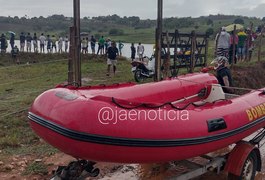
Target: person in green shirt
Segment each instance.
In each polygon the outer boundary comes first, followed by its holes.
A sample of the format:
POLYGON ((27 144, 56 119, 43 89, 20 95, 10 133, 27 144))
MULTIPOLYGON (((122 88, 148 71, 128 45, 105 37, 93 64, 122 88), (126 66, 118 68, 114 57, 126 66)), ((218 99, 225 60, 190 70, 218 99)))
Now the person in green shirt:
POLYGON ((57 52, 57 48, 56 43, 57 39, 56 39, 55 35, 52 35, 51 40, 51 46, 52 44, 51 49, 51 51, 52 53, 54 48, 55 50, 55 54, 57 52))
POLYGON ((242 28, 238 33, 237 36, 238 34, 238 62, 243 61, 245 60, 246 54, 246 48, 245 50, 246 44, 247 35, 243 30, 242 28))
POLYGON ((99 47, 100 55, 101 55, 105 54, 104 50, 105 40, 103 35, 99 40, 99 47))

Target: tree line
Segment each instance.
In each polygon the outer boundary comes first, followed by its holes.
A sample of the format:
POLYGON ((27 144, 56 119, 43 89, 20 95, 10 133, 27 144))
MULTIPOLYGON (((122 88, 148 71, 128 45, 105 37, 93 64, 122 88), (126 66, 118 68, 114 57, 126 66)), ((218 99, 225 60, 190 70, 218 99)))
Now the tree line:
MULTIPOLYGON (((12 17, 8 16, 8 17, 1 16, 0 19, 1 33, 8 31, 21 32, 42 32, 46 33, 55 32, 59 35, 66 35, 69 31, 69 27, 72 26, 73 18, 55 14, 47 17, 39 16, 41 17, 31 17, 31 18, 26 15, 24 17, 20 17, 16 16, 12 17)), ((122 17, 116 14, 112 15, 93 17, 83 17, 81 20, 81 32, 91 32, 100 34, 103 33, 113 35, 124 35, 124 29, 128 28, 135 29, 146 29, 150 28, 154 29, 156 26, 156 20, 146 19, 141 19, 137 16, 126 16, 122 17)), ((247 22, 245 21, 265 22, 265 17, 261 19, 253 17, 248 17, 228 15, 223 15, 219 14, 217 15, 202 16, 197 18, 187 17, 174 17, 164 18, 164 24, 163 22, 164 29, 168 30, 185 28, 189 28, 198 29, 203 26, 206 27, 205 31, 211 32, 215 31, 214 26, 218 27, 223 25, 223 22, 227 22, 228 19, 232 23, 238 23, 243 24, 247 22)))

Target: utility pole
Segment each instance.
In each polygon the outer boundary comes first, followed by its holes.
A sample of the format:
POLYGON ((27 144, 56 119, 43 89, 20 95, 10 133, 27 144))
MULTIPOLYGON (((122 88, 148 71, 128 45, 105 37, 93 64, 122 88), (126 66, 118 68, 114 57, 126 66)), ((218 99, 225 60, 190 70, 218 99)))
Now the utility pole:
POLYGON ((155 58, 155 75, 154 80, 156 81, 160 81, 161 79, 161 52, 162 46, 161 48, 162 40, 162 28, 163 22, 162 24, 163 16, 163 0, 158 0, 158 9, 157 20, 156 37, 156 41, 155 58))
POLYGON ((73 8, 74 20, 73 25, 74 26, 70 27, 70 47, 69 51, 68 70, 68 84, 77 86, 77 87, 81 86, 81 62, 80 53, 81 49, 80 44, 80 0, 73 0, 73 8))

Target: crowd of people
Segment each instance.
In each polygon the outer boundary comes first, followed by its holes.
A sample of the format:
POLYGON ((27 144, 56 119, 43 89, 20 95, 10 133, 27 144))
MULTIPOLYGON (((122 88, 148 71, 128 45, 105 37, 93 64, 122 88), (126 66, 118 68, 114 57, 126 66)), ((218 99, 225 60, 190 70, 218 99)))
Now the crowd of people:
POLYGON ((46 47, 47 53, 57 52, 61 53, 64 52, 68 52, 69 42, 68 36, 62 37, 61 36, 57 37, 54 35, 49 35, 49 33, 46 37, 43 33, 39 36, 38 37, 36 33, 33 34, 33 36, 29 33, 26 34, 22 32, 20 35, 20 51, 23 52, 32 52, 39 53, 37 52, 44 53, 45 51, 45 45, 46 47), (63 43, 64 45, 64 50, 63 47, 63 43), (33 46, 33 51, 32 49, 33 46))
MULTIPOLYGON (((108 48, 111 47, 113 40, 112 42, 110 38, 106 38, 105 40, 104 36, 101 36, 97 41, 95 37, 92 35, 90 39, 87 37, 83 37, 81 40, 81 52, 84 54, 88 54, 89 44, 91 49, 92 54, 103 55, 107 54, 108 48), (96 43, 98 46, 97 52, 96 49, 96 43)), ((119 46, 117 47, 118 49, 118 55, 121 56, 122 56, 122 50, 124 46, 124 44, 120 41, 118 41, 118 45, 117 44, 115 41, 115 46, 119 46)))
POLYGON ((254 32, 249 28, 245 29, 245 30, 242 28, 238 30, 234 30, 229 33, 224 26, 223 28, 222 26, 220 33, 217 34, 215 40, 216 46, 215 55, 216 57, 213 63, 215 65, 216 75, 217 73, 217 78, 219 82, 223 87, 225 93, 226 92, 231 93, 232 91, 228 87, 232 86, 233 82, 232 81, 232 76, 229 67, 230 64, 235 63, 246 61, 250 61, 252 56, 252 53, 254 49, 254 42, 257 37, 256 32, 254 32))
POLYGON ((226 31, 226 27, 222 27, 220 33, 217 34, 215 39, 216 45, 216 57, 222 56, 226 57, 229 61, 229 64, 246 61, 251 59, 252 54, 254 47, 254 41, 257 37, 256 33, 255 33, 248 28, 244 30, 244 29, 235 30, 238 32, 231 31, 230 33, 226 31), (234 60, 233 57, 233 53, 234 55, 234 60))
MULTIPOLYGON (((20 50, 18 51, 23 52, 27 52, 44 53, 45 51, 49 53, 56 52, 62 53, 63 52, 67 52, 68 50, 69 45, 69 41, 68 36, 64 37, 59 36, 58 38, 54 35, 50 36, 49 33, 46 37, 43 33, 39 36, 35 33, 34 32, 33 36, 29 33, 26 34, 22 32, 19 37, 19 44, 20 48, 19 49, 15 43, 15 33, 11 32, 10 35, 10 41, 9 41, 11 48, 11 54, 14 49, 20 50), (63 43, 64 45, 64 50, 63 47, 63 43), (46 51, 45 49, 46 46, 46 51)), ((4 53, 7 51, 8 46, 7 35, 3 34, 2 34, 0 39, 1 45, 1 52, 4 53)))
MULTIPOLYGON (((21 32, 19 39, 19 43, 20 49, 15 43, 15 33, 11 32, 10 35, 9 43, 8 45, 7 36, 8 35, 2 34, 0 38, 1 48, 1 53, 5 53, 7 49, 10 43, 11 49, 11 53, 12 57, 17 64, 19 64, 18 53, 21 52, 26 52, 31 53, 29 52, 40 53, 61 53, 69 51, 69 41, 68 36, 62 37, 61 36, 57 37, 54 35, 47 35, 45 36, 42 32, 39 37, 35 32, 32 37, 31 33, 27 33, 21 32)), ((117 43, 109 38, 105 39, 102 35, 98 40, 92 35, 90 38, 86 36, 81 38, 80 47, 81 45, 81 53, 86 54, 89 52, 89 46, 90 46, 92 54, 106 56, 107 58, 107 76, 111 75, 110 74, 110 69, 113 65, 113 74, 115 75, 117 67, 117 56, 122 56, 122 51, 124 44, 120 41, 117 43), (98 48, 96 49, 96 44, 98 48)), ((131 49, 131 59, 134 60, 136 59, 136 52, 140 60, 143 61, 145 49, 144 47, 140 42, 136 48, 132 42, 130 49, 131 49)))

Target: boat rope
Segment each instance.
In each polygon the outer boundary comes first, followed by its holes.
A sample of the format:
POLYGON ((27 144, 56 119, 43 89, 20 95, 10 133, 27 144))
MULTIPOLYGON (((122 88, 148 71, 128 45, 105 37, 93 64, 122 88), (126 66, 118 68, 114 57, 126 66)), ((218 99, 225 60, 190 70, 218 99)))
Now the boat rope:
POLYGON ((156 109, 166 106, 166 105, 170 105, 171 107, 171 108, 182 111, 183 110, 187 109, 187 106, 188 108, 191 104, 192 105, 196 107, 199 107, 204 105, 208 102, 205 102, 201 104, 199 104, 199 105, 192 102, 191 102, 187 104, 182 107, 178 107, 173 104, 171 103, 173 102, 168 102, 158 105, 151 105, 146 103, 142 103, 138 105, 134 106, 126 106, 122 105, 116 101, 117 100, 113 97, 112 96, 112 101, 117 107, 130 110, 133 109, 135 109, 143 107, 143 108, 156 109))
POLYGON ((125 106, 120 103, 118 103, 116 99, 113 96, 112 98, 112 102, 118 107, 125 109, 134 109, 144 107, 144 108, 157 109, 163 107, 167 105, 171 106, 171 108, 179 110, 184 110, 191 105, 196 106, 194 107, 199 107, 204 105, 208 102, 204 102, 199 104, 192 102, 190 102, 182 107, 179 107, 174 104, 176 104, 184 101, 190 99, 197 97, 203 98, 207 93, 207 89, 206 88, 202 88, 199 93, 191 96, 182 98, 173 102, 167 102, 157 105, 153 105, 149 103, 139 103, 138 105, 132 106, 125 106))
POLYGON ((175 106, 172 102, 169 102, 163 103, 159 105, 153 105, 146 103, 142 103, 138 105, 132 106, 126 106, 122 105, 116 101, 117 100, 113 97, 112 96, 112 101, 117 107, 129 110, 133 109, 142 108, 140 107, 152 109, 157 109, 165 106, 168 105, 172 108, 178 110, 184 110, 190 106, 191 105, 196 106, 194 107, 199 107, 204 105, 208 102, 203 102, 202 104, 198 104, 191 102, 187 104, 182 107, 175 106))

